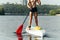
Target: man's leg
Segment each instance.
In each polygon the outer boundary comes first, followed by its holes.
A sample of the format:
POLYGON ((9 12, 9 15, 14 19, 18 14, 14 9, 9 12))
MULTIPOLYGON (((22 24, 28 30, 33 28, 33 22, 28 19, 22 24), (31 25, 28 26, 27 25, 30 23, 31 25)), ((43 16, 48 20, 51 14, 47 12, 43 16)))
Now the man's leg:
POLYGON ((33 15, 31 11, 30 13, 29 16, 30 17, 29 20, 29 29, 31 27, 33 15))
POLYGON ((38 17, 37 19, 38 13, 36 12, 34 12, 34 15, 36 26, 38 26, 38 17))
POLYGON ((34 15, 36 26, 34 29, 36 30, 40 30, 41 28, 38 24, 38 16, 37 18, 38 14, 39 13, 35 12, 34 15))

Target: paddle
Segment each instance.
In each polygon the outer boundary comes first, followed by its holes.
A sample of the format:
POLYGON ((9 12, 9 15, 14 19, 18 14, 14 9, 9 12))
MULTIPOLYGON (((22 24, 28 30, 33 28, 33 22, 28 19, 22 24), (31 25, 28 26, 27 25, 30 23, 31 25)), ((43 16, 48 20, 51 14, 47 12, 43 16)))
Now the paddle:
POLYGON ((25 22, 28 17, 28 14, 30 13, 28 13, 23 22, 17 29, 16 32, 16 34, 21 34, 23 29, 23 26, 25 22))

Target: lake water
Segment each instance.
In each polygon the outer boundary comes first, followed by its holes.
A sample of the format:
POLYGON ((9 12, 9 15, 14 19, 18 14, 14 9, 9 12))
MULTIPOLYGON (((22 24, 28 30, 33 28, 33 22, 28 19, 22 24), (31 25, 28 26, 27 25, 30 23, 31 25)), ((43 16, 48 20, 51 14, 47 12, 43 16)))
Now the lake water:
MULTIPOLYGON (((20 37, 16 37, 18 36, 13 32, 15 32, 19 25, 21 25, 25 17, 26 16, 0 16, 0 40, 41 40, 40 37, 29 35, 27 34, 29 33, 23 33, 20 37)), ((43 40, 60 40, 60 16, 38 16, 39 26, 40 26, 46 30, 46 37, 45 35, 43 40)), ((23 32, 25 32, 25 29, 28 24, 29 16, 24 25, 23 32)), ((34 18, 33 17, 33 21, 32 25, 35 26, 34 18)))

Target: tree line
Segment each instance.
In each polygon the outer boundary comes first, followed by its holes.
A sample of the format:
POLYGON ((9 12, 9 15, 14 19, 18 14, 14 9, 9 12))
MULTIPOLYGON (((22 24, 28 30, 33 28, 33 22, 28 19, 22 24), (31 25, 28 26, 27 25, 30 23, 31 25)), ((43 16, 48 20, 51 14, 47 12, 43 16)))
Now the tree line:
MULTIPOLYGON (((12 4, 7 3, 7 4, 0 5, 0 15, 7 13, 11 13, 12 15, 16 14, 17 15, 25 15, 30 12, 29 11, 29 10, 26 5, 16 4, 12 3, 12 4)), ((60 6, 54 5, 42 5, 40 6, 41 5, 37 6, 38 12, 40 14, 49 14, 49 11, 52 10, 59 9, 60 7, 60 6)))

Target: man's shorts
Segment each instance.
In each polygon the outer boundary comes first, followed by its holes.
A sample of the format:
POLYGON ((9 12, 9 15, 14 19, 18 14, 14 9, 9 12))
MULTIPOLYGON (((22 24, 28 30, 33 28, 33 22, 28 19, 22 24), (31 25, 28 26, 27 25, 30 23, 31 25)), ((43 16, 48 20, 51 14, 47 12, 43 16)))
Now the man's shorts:
POLYGON ((31 12, 37 12, 37 7, 33 7, 35 8, 30 9, 31 12))

